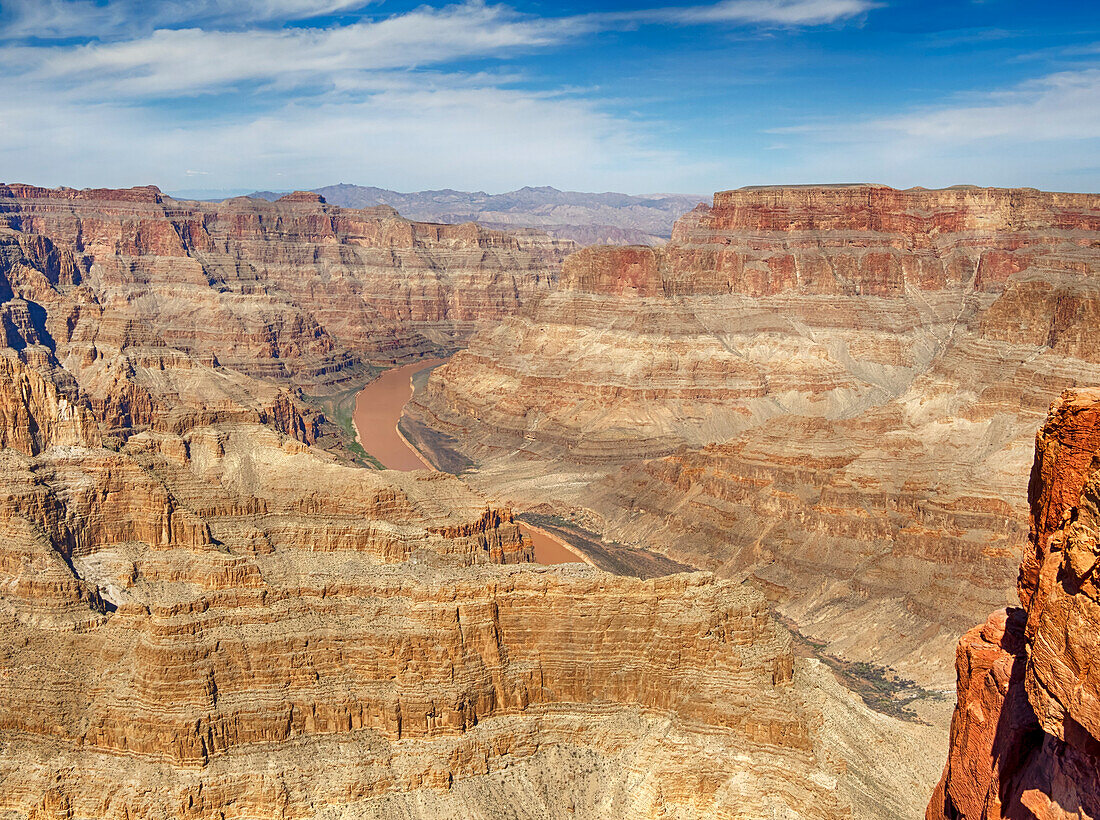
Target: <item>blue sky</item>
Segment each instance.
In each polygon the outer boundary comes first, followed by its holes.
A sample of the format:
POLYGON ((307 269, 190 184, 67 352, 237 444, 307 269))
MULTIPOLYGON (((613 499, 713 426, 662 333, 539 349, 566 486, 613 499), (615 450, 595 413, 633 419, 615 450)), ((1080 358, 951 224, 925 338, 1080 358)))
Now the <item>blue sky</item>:
POLYGON ((405 190, 448 187, 496 192, 533 184, 594 191, 703 193, 750 184, 866 181, 935 187, 961 183, 1100 191, 1100 2, 1096 0, 657 0, 653 3, 489 2, 428 3, 374 0, 0 0, 0 180, 80 187, 156 184, 168 191, 287 189, 346 182, 405 190))

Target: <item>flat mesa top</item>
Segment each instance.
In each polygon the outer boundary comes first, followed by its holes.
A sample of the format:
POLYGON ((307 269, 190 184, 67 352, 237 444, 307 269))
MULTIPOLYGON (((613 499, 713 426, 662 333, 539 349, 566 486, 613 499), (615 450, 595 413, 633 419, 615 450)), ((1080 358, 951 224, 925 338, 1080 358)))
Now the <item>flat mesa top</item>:
POLYGON ((743 186, 735 189, 726 189, 717 193, 726 194, 737 192, 798 190, 842 190, 861 189, 891 191, 906 193, 967 192, 989 191, 994 192, 1015 192, 1058 193, 1078 195, 1096 195, 1096 192, 1063 192, 1045 191, 1032 187, 1016 187, 1012 188, 961 184, 935 188, 916 186, 900 189, 882 183, 866 182, 851 182, 847 183, 802 183, 743 186))

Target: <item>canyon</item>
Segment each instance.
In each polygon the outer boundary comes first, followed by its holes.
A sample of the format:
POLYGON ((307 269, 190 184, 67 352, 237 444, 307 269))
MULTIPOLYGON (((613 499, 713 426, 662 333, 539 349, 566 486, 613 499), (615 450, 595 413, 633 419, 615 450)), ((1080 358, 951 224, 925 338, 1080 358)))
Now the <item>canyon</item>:
MULTIPOLYGON (((556 241, 541 233, 488 231, 475 225, 437 225, 408 221, 387 206, 359 211, 328 206, 317 194, 297 192, 272 203, 241 198, 217 204, 176 202, 153 187, 120 191, 45 189, 22 185, 0 185, 0 247, 35 310, 29 322, 42 341, 63 346, 75 360, 69 368, 105 367, 119 360, 104 353, 121 349, 170 347, 199 362, 213 362, 247 375, 277 380, 292 388, 318 394, 365 381, 369 362, 408 362, 461 343, 477 321, 503 317, 534 292, 547 289, 572 243, 556 241)), ((5 316, 6 329, 19 321, 5 316)), ((0 296, 11 299, 10 285, 0 296)))
MULTIPOLYGON (((399 431, 398 426, 405 406, 413 394, 413 378, 443 363, 446 359, 430 359, 386 371, 356 395, 353 422, 356 432, 356 442, 385 469, 407 471, 432 469, 430 465, 399 431)), ((518 528, 531 542, 533 560, 541 564, 584 562, 583 557, 546 531, 520 522, 518 528)))
POLYGON ((679 219, 666 246, 580 247, 542 232, 411 222, 389 207, 339 208, 313 192, 211 203, 177 201, 153 188, 83 191, 0 184, 0 621, 0 816, 15 818, 678 818, 959 818, 1096 816, 1095 562, 1100 422, 1096 337, 1100 196, 1019 190, 809 186, 727 190, 679 219), (537 531, 568 538, 587 563, 538 561, 537 531))
POLYGON ((323 408, 389 368, 444 353, 517 311, 557 278, 564 246, 542 235, 412 223, 385 209, 350 213, 302 193, 277 202, 178 203, 151 188, 116 191, 51 189, 0 185, 0 265, 4 345, 0 350, 0 621, 0 816, 15 818, 254 818, 913 817, 925 806, 940 765, 920 758, 937 731, 872 711, 816 661, 803 657, 759 590, 703 571, 636 579, 576 563, 541 567, 511 507, 444 472, 364 469, 323 408))
POLYGON ((412 421, 438 431, 475 468, 464 472, 465 481, 524 510, 552 512, 621 544, 641 546, 729 578, 747 578, 774 602, 781 617, 827 654, 854 663, 870 663, 936 692, 952 692, 955 640, 973 623, 1007 602, 1027 532, 1025 484, 1035 430, 1062 389, 1100 381, 1100 353, 1095 343, 1100 261, 1100 196, 972 188, 905 191, 862 185, 744 189, 724 192, 681 219, 664 248, 586 248, 565 259, 559 286, 479 335, 434 374, 408 410, 412 421))

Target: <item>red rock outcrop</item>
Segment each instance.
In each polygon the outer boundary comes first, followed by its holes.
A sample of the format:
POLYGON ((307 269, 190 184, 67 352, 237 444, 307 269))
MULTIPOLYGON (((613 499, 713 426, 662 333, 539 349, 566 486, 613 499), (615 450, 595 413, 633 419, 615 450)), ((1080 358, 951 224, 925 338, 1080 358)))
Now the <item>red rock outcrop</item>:
POLYGON ((800 631, 842 657, 888 665, 928 686, 947 688, 956 635, 1005 601, 1028 530, 1019 475, 1030 464, 1033 433, 1053 399, 1065 388, 1100 382, 1100 277, 1100 196, 973 188, 896 191, 879 185, 750 189, 726 192, 681 219, 666 247, 586 249, 565 262, 561 287, 471 339, 469 346, 436 372, 409 411, 415 420, 448 435, 480 468, 468 480, 518 504, 569 510, 592 529, 621 542, 659 550, 677 560, 738 578, 748 571, 800 631))
POLYGON ((1031 525, 1028 548, 1019 571, 1019 597, 1023 607, 993 614, 985 626, 969 631, 959 643, 957 662, 958 702, 952 722, 948 763, 927 811, 928 820, 1093 818, 1100 816, 1100 677, 1094 664, 1100 653, 1100 593, 1094 572, 1100 549, 1100 390, 1067 393, 1058 401, 1037 437, 1029 494, 1031 525))

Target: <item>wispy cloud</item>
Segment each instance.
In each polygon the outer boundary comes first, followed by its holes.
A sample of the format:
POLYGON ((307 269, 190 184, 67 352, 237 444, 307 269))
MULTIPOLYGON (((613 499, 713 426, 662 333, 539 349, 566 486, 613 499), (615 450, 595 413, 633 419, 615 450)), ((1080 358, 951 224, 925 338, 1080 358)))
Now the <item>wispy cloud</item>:
POLYGON ((579 186, 635 189, 632 179, 647 178, 663 183, 671 180, 654 175, 654 168, 674 169, 677 174, 695 170, 690 159, 651 147, 637 124, 603 112, 594 100, 478 84, 470 78, 439 75, 424 83, 421 78, 397 73, 377 78, 375 92, 360 101, 329 99, 287 102, 255 116, 192 125, 165 118, 158 110, 101 104, 64 111, 0 101, 0 117, 23 125, 0 134, 0 168, 19 168, 20 177, 48 184, 106 185, 156 182, 164 187, 186 187, 187 169, 200 168, 223 187, 258 187, 277 176, 298 187, 350 180, 399 187, 438 187, 442 184, 496 190, 517 187, 517 181, 557 180, 579 186))
POLYGON ((470 60, 502 60, 579 43, 605 32, 643 26, 801 27, 846 23, 876 7, 872 0, 722 0, 713 4, 625 12, 543 16, 521 13, 509 5, 473 0, 385 15, 383 5, 359 0, 0 0, 0 80, 16 93, 0 96, 0 121, 21 123, 19 129, 0 129, 0 177, 16 169, 38 182, 95 185, 155 181, 169 186, 205 174, 226 186, 258 184, 277 176, 299 186, 346 179, 401 186, 450 184, 486 187, 550 180, 579 187, 634 187, 628 180, 648 178, 653 186, 668 190, 699 164, 671 150, 655 150, 649 125, 637 115, 608 113, 616 107, 591 89, 544 90, 513 72, 470 71, 462 67, 470 60), (657 166, 669 169, 663 177, 652 174, 657 166))
POLYGON ((78 38, 103 39, 127 35, 132 36, 159 28, 196 25, 240 28, 277 21, 302 20, 361 9, 379 0, 192 0, 188 3, 175 0, 113 0, 103 3, 92 0, 4 0, 0 5, 0 38, 11 39, 34 37, 39 39, 78 38))
POLYGON ((908 110, 894 115, 854 120, 810 123, 771 130, 798 144, 790 170, 793 179, 827 181, 855 178, 904 185, 938 186, 967 182, 1002 185, 1038 185, 1041 179, 1063 190, 1084 190, 1095 186, 1096 172, 1083 160, 1100 152, 1100 66, 1071 71, 1055 72, 1009 88, 959 96, 952 104, 908 110))
POLYGON ((338 27, 232 31, 206 30, 200 28, 160 29, 145 37, 109 43, 94 42, 76 46, 15 46, 0 50, 9 57, 9 64, 28 81, 60 89, 79 87, 82 95, 90 89, 113 99, 199 94, 246 81, 289 87, 321 81, 347 86, 352 73, 443 64, 467 57, 501 56, 515 50, 542 48, 558 44, 588 28, 583 18, 524 18, 505 6, 488 6, 474 2, 438 10, 426 8, 374 22, 362 22, 338 27))
POLYGON ((1009 89, 969 95, 957 104, 927 108, 859 122, 810 124, 774 129, 775 133, 801 133, 841 142, 863 142, 887 139, 896 139, 955 144, 994 139, 1010 139, 1027 142, 1072 139, 1100 139, 1100 66, 1078 70, 1058 72, 1034 79, 1009 89))
POLYGON ((789 26, 814 26, 834 23, 864 14, 881 4, 868 0, 724 0, 715 4, 678 8, 657 9, 637 13, 640 19, 672 22, 685 25, 715 23, 752 24, 767 24, 789 26))
MULTIPOLYGON (((240 31, 273 23, 310 19, 335 14, 362 11, 381 0, 191 0, 110 0, 105 3, 94 0, 5 0, 0 5, 0 40, 32 39, 41 40, 76 38, 105 41, 148 34, 159 29, 196 28, 240 31)), ((610 13, 566 16, 526 17, 526 25, 577 30, 591 30, 624 23, 693 25, 706 24, 809 26, 828 24, 850 19, 882 5, 872 0, 722 0, 716 3, 684 7, 652 8, 610 13)), ((468 11, 478 6, 490 17, 520 16, 506 6, 486 6, 483 0, 469 0, 460 6, 468 11)), ((390 19, 417 19, 454 16, 456 6, 436 12, 427 6, 390 19)))

